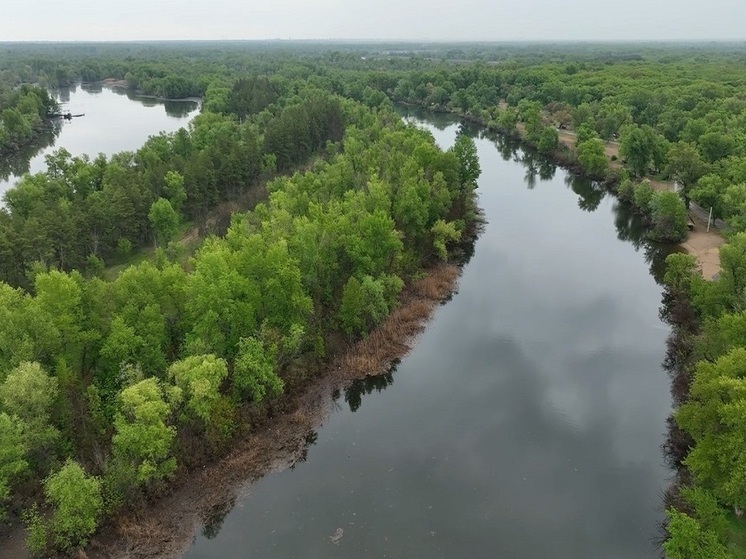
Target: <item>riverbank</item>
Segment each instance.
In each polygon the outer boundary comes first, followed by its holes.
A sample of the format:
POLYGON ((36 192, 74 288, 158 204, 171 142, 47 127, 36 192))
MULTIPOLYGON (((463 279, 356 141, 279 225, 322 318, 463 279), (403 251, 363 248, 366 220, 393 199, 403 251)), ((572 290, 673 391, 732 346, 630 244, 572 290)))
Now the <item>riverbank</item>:
MULTIPOLYGON (((688 253, 695 257, 704 277, 710 281, 717 276, 720 270, 720 248, 727 240, 713 228, 709 229, 695 211, 689 211, 689 216, 695 226, 689 233, 686 240, 678 244, 688 253)), ((619 142, 604 142, 604 149, 610 169, 617 171, 623 169, 619 156, 619 142)), ((557 152, 548 155, 554 163, 577 173, 584 174, 583 169, 557 152)), ((557 130, 559 144, 568 150, 574 150, 576 137, 573 132, 566 130, 557 130)), ((438 111, 453 114, 479 125, 494 130, 490 125, 477 115, 464 114, 439 107, 438 111)), ((654 190, 669 191, 675 191, 674 181, 664 181, 651 177, 646 177, 654 190)), ((527 139, 525 128, 522 123, 518 123, 512 136, 523 144, 533 147, 527 139)), ((502 101, 499 106, 502 110, 508 106, 502 101)), ((409 102, 413 106, 423 106, 409 102)))
MULTIPOLYGON (((84 556, 94 559, 136 559, 156 556, 164 559, 181 557, 191 544, 197 530, 223 511, 230 509, 235 501, 245 494, 250 483, 265 475, 291 467, 302 459, 309 443, 309 435, 320 426, 331 411, 335 392, 342 390, 354 380, 387 372, 400 359, 407 354, 439 304, 455 293, 461 268, 453 264, 439 264, 429 270, 425 277, 410 284, 402 293, 399 306, 367 337, 330 360, 322 375, 288 398, 285 411, 270 419, 247 437, 237 442, 229 455, 179 478, 170 494, 152 506, 118 518, 91 542, 84 556)), ((0 545, 0 556, 7 549, 0 545)))

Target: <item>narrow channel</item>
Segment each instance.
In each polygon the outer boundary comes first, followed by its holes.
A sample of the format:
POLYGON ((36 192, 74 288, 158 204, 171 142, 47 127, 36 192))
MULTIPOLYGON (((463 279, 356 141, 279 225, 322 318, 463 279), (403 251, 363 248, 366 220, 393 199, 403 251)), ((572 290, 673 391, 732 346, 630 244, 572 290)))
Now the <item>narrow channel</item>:
MULTIPOLYGON (((661 368, 668 329, 658 318, 661 289, 653 276, 667 250, 642 241, 640 225, 617 201, 590 182, 571 175, 496 138, 476 138, 483 173, 479 182, 479 202, 488 223, 463 271, 458 293, 439 309, 412 351, 390 375, 366 380, 341 393, 330 415, 313 437, 305 461, 246 487, 243 498, 219 511, 202 529, 185 558, 486 557, 513 559, 640 559, 660 556, 655 543, 662 515, 661 494, 670 473, 663 465, 660 446, 670 405, 668 378, 661 368)), ((414 118, 432 132, 443 149, 452 145, 459 125, 447 115, 414 118)))

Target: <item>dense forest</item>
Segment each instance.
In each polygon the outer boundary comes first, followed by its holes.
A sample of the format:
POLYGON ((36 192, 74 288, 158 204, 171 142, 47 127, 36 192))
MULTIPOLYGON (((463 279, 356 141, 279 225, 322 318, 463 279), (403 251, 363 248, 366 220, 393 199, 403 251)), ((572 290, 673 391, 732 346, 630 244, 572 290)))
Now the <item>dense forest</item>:
POLYGON ((278 405, 285 386, 303 381, 311 362, 323 358, 329 338, 355 339, 373 329, 396 305, 403 283, 434 261, 447 258, 475 218, 473 191, 479 171, 472 141, 464 135, 450 152, 442 153, 428 134, 403 124, 386 106, 375 112, 353 101, 295 83, 276 89, 268 80, 236 82, 234 97, 249 96, 253 103, 235 103, 228 115, 206 112, 188 130, 151 138, 140 151, 91 161, 61 152, 49 158, 47 173, 26 177, 6 195, 5 238, 15 268, 3 266, 8 283, 2 284, 0 455, 0 493, 6 513, 21 514, 28 528, 28 546, 37 554, 53 549, 68 551, 85 543, 103 519, 145 497, 155 495, 176 472, 224 452, 234 434, 246 429, 252 414, 268 413, 278 405), (246 214, 235 214, 225 236, 207 238, 194 256, 182 266, 166 249, 158 252, 155 260, 126 268, 112 282, 95 277, 104 259, 150 241, 166 247, 180 220, 201 216, 219 201, 255 186, 256 180, 310 162, 309 170, 270 181, 268 200, 246 214))
POLYGON ((725 221, 729 243, 720 252, 722 270, 716 281, 703 280, 693 259, 682 254, 669 257, 662 314, 674 327, 667 360, 676 407, 665 452, 680 474, 667 502, 669 519, 664 550, 670 559, 744 556, 742 511, 746 508, 744 392, 740 384, 746 376, 745 292, 746 288, 746 72, 741 45, 372 45, 178 43, 161 45, 0 45, 1 147, 25 144, 54 105, 45 88, 112 78, 123 81, 130 90, 166 98, 201 96, 204 110, 185 131, 152 137, 135 153, 75 158, 62 150, 48 159, 47 173, 24 177, 6 196, 0 219, 0 383, 0 495, 9 514, 24 516, 32 549, 71 549, 86 541, 105 517, 158 491, 175 472, 221 452, 252 412, 271 410, 287 386, 298 382, 299 361, 321 358, 334 336, 350 340, 369 333, 395 305, 403 285, 437 259, 447 259, 475 218, 473 191, 479 171, 473 143, 462 135, 452 150, 442 154, 427 134, 402 124, 390 108, 392 100, 453 113, 520 140, 538 152, 600 180, 647 220, 651 239, 678 242, 687 236, 687 209, 693 202, 725 221), (255 193, 258 200, 266 184, 269 199, 220 228, 206 226, 220 202, 255 193), (208 237, 191 257, 176 241, 180 228, 199 224, 208 237), (158 247, 151 261, 129 266, 133 255, 152 245, 158 247), (675 182, 676 191, 652 188, 650 180, 675 182), (103 273, 112 264, 126 265, 117 275, 103 273))
POLYGON ((37 141, 46 128, 50 128, 49 119, 59 108, 57 103, 45 88, 24 84, 17 88, 12 88, 6 83, 0 82, 0 156, 5 157, 37 141))

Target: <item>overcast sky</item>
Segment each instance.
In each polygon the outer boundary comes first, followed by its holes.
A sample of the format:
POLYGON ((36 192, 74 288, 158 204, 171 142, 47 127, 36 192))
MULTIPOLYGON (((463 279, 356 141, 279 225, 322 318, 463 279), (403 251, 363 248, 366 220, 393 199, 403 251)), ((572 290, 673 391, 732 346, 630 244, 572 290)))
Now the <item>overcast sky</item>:
POLYGON ((746 0, 435 0, 117 0, 2 0, 0 8, 0 41, 61 40, 246 39, 377 39, 432 40, 738 40, 746 39, 746 0))

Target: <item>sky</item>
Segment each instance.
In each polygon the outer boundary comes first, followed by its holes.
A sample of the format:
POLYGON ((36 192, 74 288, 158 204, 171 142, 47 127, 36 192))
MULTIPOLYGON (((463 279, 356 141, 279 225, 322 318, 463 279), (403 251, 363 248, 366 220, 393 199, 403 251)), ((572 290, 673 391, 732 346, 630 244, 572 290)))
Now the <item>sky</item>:
POLYGON ((374 0, 120 0, 2 0, 0 11, 0 41, 105 41, 152 40, 363 39, 429 41, 501 41, 534 40, 587 41, 654 40, 746 40, 746 0, 624 0, 620 2, 605 0, 374 0))

